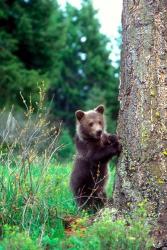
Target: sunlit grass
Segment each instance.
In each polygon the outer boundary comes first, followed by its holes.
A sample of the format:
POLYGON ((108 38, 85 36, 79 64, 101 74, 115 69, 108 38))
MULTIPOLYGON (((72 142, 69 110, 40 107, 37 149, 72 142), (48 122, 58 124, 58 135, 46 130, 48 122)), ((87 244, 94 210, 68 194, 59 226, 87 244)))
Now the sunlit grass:
MULTIPOLYGON (((114 219, 116 212, 115 210, 106 209, 97 213, 97 220, 94 215, 86 213, 86 211, 78 211, 77 207, 74 201, 72 193, 69 187, 69 180, 72 167, 72 163, 67 163, 59 164, 53 159, 44 174, 40 164, 31 164, 31 181, 28 174, 23 182, 19 184, 19 169, 16 165, 6 168, 1 165, 0 169, 1 185, 2 183, 0 197, 0 207, 3 230, 2 239, 0 246, 3 250, 9 249, 13 250, 17 249, 24 250, 52 249, 60 250, 65 249, 94 250, 111 249, 115 250, 119 249, 134 249, 138 250, 143 249, 150 249, 152 241, 148 237, 150 228, 146 221, 147 215, 141 204, 136 214, 131 217, 114 219)), ((115 167, 111 163, 109 179, 107 185, 107 193, 111 198, 115 177, 115 167)))

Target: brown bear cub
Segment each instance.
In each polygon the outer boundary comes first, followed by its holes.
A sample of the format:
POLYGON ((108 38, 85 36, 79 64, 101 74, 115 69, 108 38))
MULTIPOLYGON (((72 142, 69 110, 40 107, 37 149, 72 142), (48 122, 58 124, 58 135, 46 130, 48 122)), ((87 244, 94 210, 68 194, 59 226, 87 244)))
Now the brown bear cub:
POLYGON ((85 112, 80 110, 76 111, 76 118, 77 122, 76 127, 76 136, 75 140, 77 149, 74 168, 71 175, 70 185, 76 200, 77 204, 80 208, 91 208, 96 209, 99 207, 103 206, 107 199, 106 194, 104 189, 108 174, 107 168, 107 164, 110 159, 115 155, 119 155, 121 151, 121 146, 118 141, 118 137, 116 135, 112 135, 105 132, 104 107, 105 106, 101 105, 96 108, 92 110, 85 112))

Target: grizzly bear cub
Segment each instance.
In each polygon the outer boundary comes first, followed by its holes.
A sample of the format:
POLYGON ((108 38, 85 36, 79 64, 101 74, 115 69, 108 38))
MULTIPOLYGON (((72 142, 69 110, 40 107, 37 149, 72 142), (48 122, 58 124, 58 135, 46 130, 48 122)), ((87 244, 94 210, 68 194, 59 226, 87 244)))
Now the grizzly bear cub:
POLYGON ((119 155, 121 151, 121 146, 118 141, 118 137, 116 135, 112 135, 105 132, 104 107, 103 105, 99 105, 98 107, 93 110, 85 112, 80 110, 76 111, 76 118, 77 122, 76 127, 76 138, 75 138, 77 153, 76 151, 75 164, 71 176, 70 184, 78 206, 82 209, 85 208, 91 208, 96 209, 102 206, 106 201, 107 197, 104 189, 106 181, 108 176, 107 165, 108 161, 115 155, 119 155))

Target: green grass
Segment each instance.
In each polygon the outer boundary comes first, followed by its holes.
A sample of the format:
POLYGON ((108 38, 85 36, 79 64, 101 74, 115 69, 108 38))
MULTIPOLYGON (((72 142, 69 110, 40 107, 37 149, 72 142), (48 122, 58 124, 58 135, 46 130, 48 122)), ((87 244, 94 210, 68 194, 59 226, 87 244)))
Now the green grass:
POLYGON ((106 187, 106 191, 108 198, 112 198, 113 191, 115 179, 116 170, 115 165, 112 161, 109 166, 109 176, 106 187))
POLYGON ((63 217, 72 215, 75 216, 78 212, 71 192, 69 188, 69 177, 71 170, 71 165, 68 164, 64 165, 60 165, 53 163, 48 166, 46 173, 42 173, 41 166, 36 164, 31 165, 31 182, 28 174, 24 180, 20 176, 20 169, 16 167, 6 169, 2 165, 0 169, 1 183, 3 183, 2 191, 0 194, 0 201, 1 199, 0 207, 2 222, 4 224, 18 226, 20 230, 26 230, 33 239, 41 238, 41 243, 45 245, 51 240, 55 242, 64 237, 63 217))
MULTIPOLYGON (((125 249, 149 249, 150 241, 148 236, 150 228, 145 221, 146 217, 145 211, 141 206, 134 220, 131 218, 121 218, 117 220, 113 220, 114 216, 114 211, 107 209, 103 210, 93 224, 93 217, 85 212, 78 211, 71 192, 69 188, 69 178, 72 168, 72 164, 59 164, 53 161, 44 172, 41 163, 37 163, 30 164, 29 169, 30 173, 24 176, 20 172, 20 167, 10 165, 10 169, 3 166, 0 167, 0 179, 2 186, 0 196, 0 215, 2 223, 2 232, 0 246, 0 250, 13 250, 18 249, 23 250, 52 249, 59 250, 63 249, 80 250, 125 249), (70 219, 69 228, 64 227, 70 219)), ((107 187, 108 196, 112 197, 112 192, 115 176, 115 168, 110 165, 110 175, 107 187)))
POLYGON ((73 235, 63 242, 64 249, 97 250, 104 250, 102 249, 109 250, 139 250, 150 249, 153 243, 149 236, 150 228, 147 222, 146 217, 146 211, 144 207, 143 209, 143 204, 139 204, 139 207, 133 213, 131 216, 126 216, 126 218, 120 218, 114 219, 117 212, 113 209, 109 209, 107 208, 101 211, 100 215, 94 222, 91 226, 86 228, 84 232, 82 227, 76 231, 75 235, 73 235))

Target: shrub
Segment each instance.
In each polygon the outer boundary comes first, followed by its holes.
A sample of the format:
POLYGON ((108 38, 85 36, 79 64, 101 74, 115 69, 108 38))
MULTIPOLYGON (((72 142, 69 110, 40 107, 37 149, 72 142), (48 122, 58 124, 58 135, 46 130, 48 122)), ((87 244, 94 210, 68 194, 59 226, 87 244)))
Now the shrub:
POLYGON ((4 239, 0 242, 0 249, 3 250, 38 250, 42 249, 38 246, 37 242, 33 241, 29 236, 27 232, 19 232, 19 231, 18 227, 12 227, 8 225, 5 225, 3 228, 4 239))
POLYGON ((151 249, 152 245, 152 240, 149 235, 150 229, 148 222, 146 210, 140 204, 139 207, 133 212, 131 216, 128 216, 116 219, 116 215, 117 211, 113 209, 105 208, 96 219, 93 224, 89 227, 87 227, 84 234, 83 233, 78 236, 75 234, 67 239, 65 243, 66 249, 94 250, 126 250, 124 249, 132 250, 151 249))

